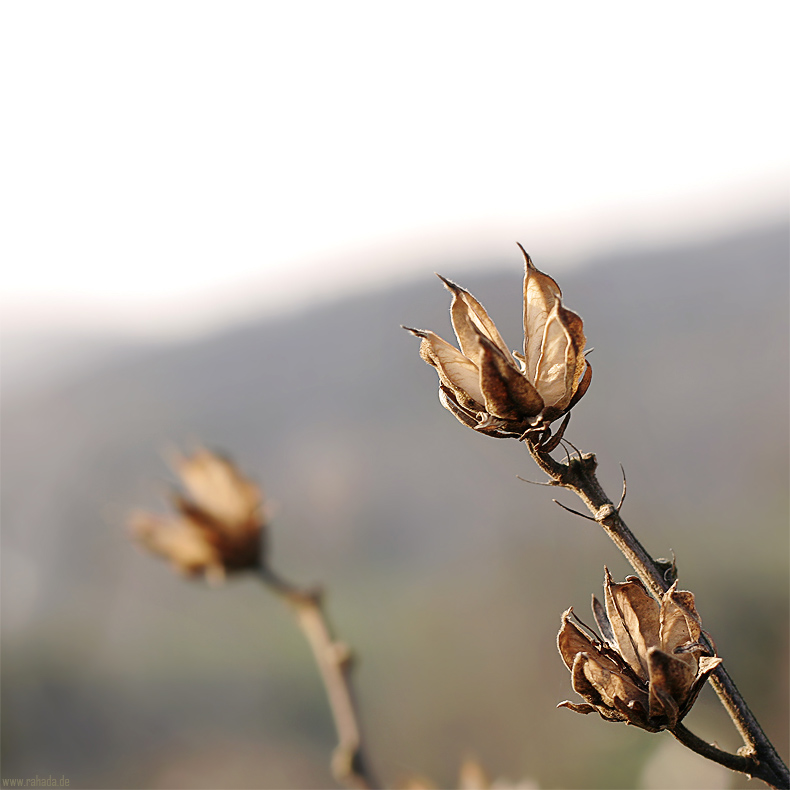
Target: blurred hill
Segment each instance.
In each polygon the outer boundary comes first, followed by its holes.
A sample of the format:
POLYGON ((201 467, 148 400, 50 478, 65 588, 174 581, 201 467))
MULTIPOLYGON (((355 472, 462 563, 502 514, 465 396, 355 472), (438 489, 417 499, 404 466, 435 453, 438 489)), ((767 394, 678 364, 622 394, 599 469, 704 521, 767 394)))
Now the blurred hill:
MULTIPOLYGON (((287 614, 250 580, 236 580, 219 591, 184 582, 127 543, 123 520, 133 508, 161 509, 169 478, 159 451, 203 444, 226 451, 266 488, 273 507, 273 564, 297 582, 323 581, 337 630, 361 656, 357 677, 373 762, 388 783, 415 771, 450 787, 462 756, 473 750, 492 774, 532 778, 542 787, 637 787, 647 764, 671 736, 653 736, 553 707, 574 694, 554 644, 560 613, 572 603, 584 618, 591 592, 599 592, 605 562, 621 577, 629 570, 596 526, 559 510, 551 496, 576 507, 570 496, 523 484, 515 476, 541 479, 523 446, 474 434, 438 405, 436 374, 417 357, 417 342, 399 324, 429 328, 450 340, 449 294, 429 275, 415 285, 322 305, 276 320, 247 324, 195 342, 103 351, 93 364, 16 389, 7 381, 3 407, 2 776, 66 775, 72 787, 329 787, 328 756, 334 743, 331 722, 309 655, 287 614)), ((619 495, 621 461, 629 477, 624 517, 654 556, 677 554, 681 583, 696 592, 699 609, 731 673, 777 748, 787 759, 788 725, 788 227, 783 224, 700 243, 615 251, 559 278, 567 306, 583 315, 595 377, 566 434, 576 446, 598 453, 602 481, 612 497, 619 495)), ((512 260, 461 280, 483 302, 514 349, 521 338, 521 274, 516 249, 512 260)), ((726 748, 737 748, 734 730, 706 693, 688 719, 693 730, 726 748)))

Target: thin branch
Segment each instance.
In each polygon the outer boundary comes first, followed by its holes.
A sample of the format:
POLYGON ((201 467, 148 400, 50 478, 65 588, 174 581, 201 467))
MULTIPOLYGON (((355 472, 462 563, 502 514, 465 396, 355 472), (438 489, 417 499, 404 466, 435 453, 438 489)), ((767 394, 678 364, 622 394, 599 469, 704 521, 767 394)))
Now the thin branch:
POLYGON ((381 786, 373 776, 363 753, 360 727, 350 681, 350 671, 352 667, 351 653, 343 643, 335 641, 323 608, 321 591, 316 589, 307 590, 296 587, 285 581, 268 568, 263 568, 260 575, 264 583, 291 606, 295 613, 297 621, 310 645, 326 691, 338 738, 338 744, 333 754, 331 765, 335 779, 350 788, 370 790, 381 786))
MULTIPOLYGON (((581 498, 593 516, 631 565, 645 585, 659 598, 669 587, 663 570, 647 552, 622 519, 619 512, 603 490, 595 474, 597 463, 594 454, 586 453, 565 463, 558 462, 536 445, 526 441, 529 451, 542 470, 559 485, 571 490, 581 498)), ((761 779, 773 787, 790 789, 790 773, 759 724, 724 667, 720 664, 709 677, 709 681, 744 741, 744 746, 738 754, 750 762, 750 769, 744 772, 761 779)))
POLYGON ((685 746, 699 754, 732 770, 747 774, 753 769, 753 760, 743 756, 726 752, 700 738, 687 729, 683 724, 679 723, 671 732, 673 736, 685 746))
POLYGON ((768 766, 756 765, 753 757, 744 756, 740 754, 733 754, 724 751, 700 738, 686 728, 683 724, 679 723, 671 732, 678 741, 691 750, 710 760, 718 763, 732 770, 746 774, 750 778, 756 776, 764 781, 772 787, 779 788, 785 787, 780 776, 776 776, 768 766), (763 774, 754 772, 764 767, 767 771, 763 774))

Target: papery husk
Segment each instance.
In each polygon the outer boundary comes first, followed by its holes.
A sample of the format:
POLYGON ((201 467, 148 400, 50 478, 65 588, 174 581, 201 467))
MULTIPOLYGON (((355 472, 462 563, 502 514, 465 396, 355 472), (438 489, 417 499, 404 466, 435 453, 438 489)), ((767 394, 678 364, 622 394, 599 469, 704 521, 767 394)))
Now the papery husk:
POLYGON ((171 516, 159 516, 147 513, 134 513, 129 523, 133 536, 147 549, 168 559, 177 570, 192 576, 203 575, 212 582, 222 581, 227 573, 262 567, 265 533, 262 494, 260 488, 243 476, 230 460, 206 450, 200 450, 190 457, 177 457, 174 465, 189 496, 176 491, 171 497, 177 512, 171 516))
POLYGON ((404 327, 421 339, 420 354, 425 361, 436 369, 440 380, 440 400, 462 423, 478 431, 498 437, 537 435, 542 443, 549 440, 548 426, 569 411, 585 393, 591 382, 592 370, 584 356, 585 339, 582 318, 562 305, 560 288, 553 279, 535 268, 525 252, 524 299, 524 335, 523 353, 509 351, 496 326, 481 303, 468 291, 450 280, 440 276, 446 288, 452 293, 451 320, 460 350, 430 331, 404 327))
POLYGON ((653 598, 638 577, 628 577, 625 582, 615 583, 605 568, 605 606, 593 596, 592 610, 603 639, 575 618, 571 608, 564 613, 557 643, 562 660, 571 671, 573 688, 585 701, 584 705, 565 701, 560 705, 580 713, 598 712, 605 720, 626 722, 651 732, 675 728, 691 708, 709 674, 722 662, 720 658, 703 655, 708 648, 699 641, 701 634, 701 620, 696 610, 692 592, 677 590, 677 581, 664 593, 660 602, 653 598))

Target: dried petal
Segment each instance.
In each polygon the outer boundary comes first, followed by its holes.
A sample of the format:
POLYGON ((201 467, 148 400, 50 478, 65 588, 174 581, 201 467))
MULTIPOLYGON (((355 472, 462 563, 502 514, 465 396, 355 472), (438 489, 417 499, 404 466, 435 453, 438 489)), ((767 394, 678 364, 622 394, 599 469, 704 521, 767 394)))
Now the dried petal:
POLYGON ((439 394, 439 400, 443 407, 450 411, 462 422, 470 427, 475 427, 478 423, 476 412, 470 412, 458 403, 454 390, 440 383, 439 394))
POLYGON ((533 384, 537 379, 536 371, 541 352, 547 320, 561 294, 560 288, 552 278, 537 269, 524 249, 519 245, 525 260, 525 275, 523 292, 524 310, 523 314, 524 332, 524 355, 526 362, 526 375, 533 384))
POLYGON ((586 703, 574 703, 566 700, 557 704, 557 708, 564 707, 581 714, 586 714, 598 712, 598 708, 592 704, 586 703))
POLYGON ((506 425, 503 420, 496 420, 482 412, 477 411, 473 412, 459 404, 453 391, 440 384, 439 399, 442 406, 452 413, 463 424, 479 432, 498 438, 511 438, 520 434, 507 430, 506 425), (486 417, 479 421, 478 417, 486 417))
POLYGON ((559 315, 571 341, 572 354, 569 349, 567 376, 566 381, 569 398, 556 406, 565 409, 570 403, 570 398, 574 396, 578 388, 581 377, 587 366, 584 351, 586 340, 583 330, 583 321, 579 315, 563 306, 561 302, 557 305, 559 315))
POLYGON ((575 391, 571 399, 566 408, 566 412, 574 407, 579 400, 583 397, 590 385, 592 378, 592 369, 590 363, 585 358, 584 361, 586 366, 582 376, 576 387, 575 391))
POLYGON ((484 396, 487 411, 496 417, 522 422, 526 418, 535 416, 542 411, 544 403, 537 391, 527 380, 499 351, 487 338, 478 335, 480 381, 484 396))
POLYGON ((485 401, 479 382, 479 371, 476 365, 453 346, 431 331, 408 329, 413 334, 423 339, 420 345, 420 355, 427 362, 436 368, 442 383, 453 391, 461 404, 468 407, 477 407, 478 412, 483 410, 485 401))
POLYGON ((605 597, 607 614, 611 624, 618 650, 630 667, 643 679, 647 679, 647 648, 659 645, 659 624, 660 608, 658 603, 646 590, 640 581, 633 577, 628 581, 621 583, 614 583, 607 569, 605 569, 605 597))
POLYGON ((535 385, 548 406, 561 413, 570 403, 585 365, 583 351, 585 339, 581 326, 581 319, 573 312, 562 307, 559 298, 545 324, 540 357, 537 364, 535 375, 535 385))
POLYGON ((718 657, 703 656, 699 660, 699 664, 696 679, 691 687, 681 708, 679 714, 679 720, 681 720, 691 708, 696 700, 709 675, 722 663, 722 659, 718 657))
POLYGON ((685 660, 696 668, 698 659, 691 653, 678 653, 676 649, 698 641, 701 634, 701 620, 695 608, 694 595, 690 592, 677 590, 677 580, 666 592, 662 599, 660 629, 660 642, 662 649, 685 660))
POLYGON ((696 670, 687 663, 656 648, 652 648, 648 654, 649 672, 650 718, 666 717, 670 729, 677 723, 679 710, 685 701, 695 680, 696 670))
POLYGON ((255 518, 261 503, 261 495, 258 487, 240 474, 236 467, 225 458, 205 450, 199 450, 188 458, 181 457, 176 460, 175 466, 183 484, 198 508, 211 516, 214 520, 223 524, 227 529, 242 528, 255 518))
MULTIPOLYGON (((592 665, 595 661, 594 657, 588 654, 578 654, 571 669, 572 685, 575 691, 588 701, 591 708, 597 711, 602 718, 613 722, 622 721, 628 721, 635 717, 640 715, 644 707, 641 701, 624 702, 616 695, 612 697, 613 704, 607 704, 599 690, 589 677, 588 673, 594 677, 598 676, 598 670, 592 665)), ((584 713, 593 712, 583 705, 577 707, 567 702, 563 707, 568 707, 577 712, 584 713)))
POLYGON ((557 638, 558 648, 561 656, 568 669, 572 668, 577 655, 581 653, 593 653, 598 652, 598 646, 572 621, 573 611, 572 606, 562 614, 562 624, 557 638))
POLYGON ((616 649, 617 645, 612 628, 605 608, 593 594, 592 599, 592 608, 595 620, 598 627, 605 642, 611 647, 616 649))
POLYGON ((639 704, 639 709, 643 711, 647 708, 648 698, 646 693, 619 671, 611 669, 611 662, 605 663, 600 655, 594 656, 590 655, 584 664, 584 674, 587 679, 600 695, 604 704, 615 709, 619 709, 618 700, 633 711, 635 704, 639 704))
POLYGON ((205 572, 209 569, 221 570, 222 563, 219 551, 206 537, 205 532, 187 520, 174 517, 160 517, 146 513, 135 513, 130 519, 130 528, 135 539, 151 552, 169 559, 176 569, 189 575, 193 575, 205 572))
POLYGON ((598 708, 603 705, 603 701, 599 692, 591 682, 587 676, 585 668, 592 654, 584 652, 576 654, 571 669, 571 678, 573 690, 589 702, 598 708))
POLYGON ((558 302, 545 323, 540 354, 535 370, 535 385, 548 406, 560 408, 563 400, 567 403, 570 399, 568 387, 569 360, 575 371, 575 359, 571 340, 557 312, 558 302))
POLYGON ((494 323, 488 315, 486 310, 471 293, 446 278, 439 276, 446 287, 453 295, 451 306, 451 319, 462 353, 472 359, 477 343, 476 336, 478 332, 486 337, 507 357, 509 353, 508 349, 494 323))

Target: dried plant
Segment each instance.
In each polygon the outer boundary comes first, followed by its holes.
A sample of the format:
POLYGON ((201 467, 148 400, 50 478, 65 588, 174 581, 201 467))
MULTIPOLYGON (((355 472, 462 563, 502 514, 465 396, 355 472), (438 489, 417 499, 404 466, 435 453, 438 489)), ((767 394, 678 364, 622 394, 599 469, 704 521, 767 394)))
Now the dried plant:
MULTIPOLYGON (((550 392, 559 394, 538 408, 516 410, 517 398, 488 399, 487 382, 497 391, 517 391, 506 349, 482 305, 463 289, 452 284, 451 318, 463 355, 431 333, 408 329, 422 338, 420 355, 439 372, 441 403, 466 425, 489 435, 520 438, 549 479, 544 485, 564 487, 578 494, 592 515, 570 511, 599 523, 635 570, 641 583, 628 579, 628 594, 641 599, 641 615, 679 598, 669 582, 667 565, 650 557, 619 515, 626 491, 616 507, 596 478, 597 461, 593 453, 566 454, 566 462, 557 461, 549 454, 561 443, 572 409, 590 385, 590 364, 581 376, 584 337, 581 318, 561 307, 559 288, 552 279, 538 272, 522 247, 525 259, 524 304, 524 355, 512 354, 521 364, 522 377, 544 398, 550 392), (550 360, 552 388, 541 387, 543 360, 550 360), (565 420, 549 441, 549 424, 565 413, 565 420), (484 361, 494 346, 500 351, 495 366, 484 361), (512 407, 512 413, 496 412, 502 402, 512 407), (564 337, 564 346, 547 340, 559 336, 564 337), (652 605, 638 590, 654 596, 652 605), (460 403, 458 391, 470 396, 460 403)), ((638 621, 633 608, 613 609, 608 605, 597 620, 606 641, 575 626, 566 612, 559 642, 561 655, 573 673, 574 688, 588 700, 585 705, 563 704, 585 714, 596 709, 605 719, 625 721, 651 731, 669 729, 682 744, 721 765, 761 779, 773 787, 790 788, 790 774, 718 658, 714 658, 711 643, 702 632, 688 643, 673 644, 667 633, 638 621), (722 751, 688 731, 681 721, 693 702, 706 675, 745 742, 736 755, 722 751), (614 648, 608 641, 609 629, 612 633, 614 648), (685 669, 667 658, 681 661, 685 669), (695 653, 708 653, 697 660, 695 653)), ((690 593, 685 593, 686 615, 693 610, 688 604, 690 593)), ((690 634, 700 625, 694 609, 697 626, 686 624, 690 634)))
MULTIPOLYGON (((523 247, 525 266, 523 295, 524 349, 510 352, 484 308, 468 291, 442 277, 452 295, 451 318, 459 349, 427 330, 408 329, 420 339, 420 356, 438 372, 440 402, 463 424, 488 436, 521 440, 549 480, 538 484, 568 488, 581 498, 591 515, 570 511, 598 523, 638 574, 616 584, 605 569, 603 604, 593 596, 593 614, 600 633, 584 625, 569 608, 563 615, 557 642, 561 657, 571 673, 572 687, 585 701, 559 704, 581 714, 597 713, 606 721, 630 724, 652 733, 667 729, 690 750, 734 770, 759 778, 773 788, 790 788, 788 771, 725 670, 709 636, 703 630, 692 592, 678 589, 675 563, 651 558, 620 517, 625 491, 616 507, 597 481, 595 455, 574 450, 563 438, 573 408, 588 390, 593 372, 585 357, 583 319, 563 306, 560 288, 552 278, 536 269, 523 247), (690 732, 682 723, 707 679, 744 740, 736 754, 725 752, 690 732), (550 455, 563 442, 575 451, 560 462, 550 455), (564 419, 553 435, 551 425, 560 418, 564 419)), ((351 688, 351 653, 331 633, 320 593, 289 584, 272 570, 262 492, 227 459, 202 449, 191 457, 177 459, 174 465, 186 492, 172 495, 176 513, 166 516, 138 513, 131 518, 132 535, 147 549, 166 558, 181 572, 220 583, 229 573, 253 573, 290 606, 311 647, 326 691, 339 739, 331 764, 335 779, 353 788, 381 787, 364 756, 361 730, 351 688)), ((513 786, 500 781, 491 783, 477 760, 463 762, 458 786, 473 788, 513 786)), ((401 787, 432 787, 431 781, 414 776, 401 787)))
POLYGON ((439 397, 442 404, 464 424, 480 432, 501 438, 544 435, 550 423, 569 411, 586 392, 591 380, 592 370, 584 355, 585 339, 582 318, 562 305, 560 288, 553 279, 535 268, 529 256, 522 248, 525 261, 523 300, 524 352, 510 351, 483 306, 469 292, 444 277, 440 277, 452 295, 451 318, 460 351, 431 331, 404 327, 422 340, 420 350, 421 357, 438 371, 440 383, 439 397))
POLYGON ((324 610, 322 592, 316 589, 304 589, 288 583, 271 568, 268 553, 262 554, 264 539, 268 529, 264 519, 264 503, 261 489, 243 475, 229 459, 203 448, 187 458, 177 457, 173 465, 191 500, 176 491, 172 497, 177 513, 164 516, 142 513, 132 514, 129 525, 132 535, 148 551, 168 558, 176 570, 191 576, 204 575, 207 580, 216 584, 223 582, 227 573, 244 572, 254 574, 290 606, 311 648, 328 697, 339 741, 332 760, 332 773, 338 781, 352 788, 370 788, 378 786, 363 754, 362 737, 351 687, 352 656, 349 647, 335 639, 324 610))
POLYGON ((227 573, 261 568, 261 553, 265 530, 262 492, 257 486, 243 476, 228 459, 205 450, 200 450, 188 458, 174 457, 173 464, 188 496, 174 490, 172 497, 176 513, 164 516, 142 512, 131 515, 130 524, 134 537, 149 550, 170 560, 176 569, 190 576, 203 575, 210 581, 221 582, 227 573))
POLYGON ((677 590, 677 580, 657 601, 637 577, 628 577, 624 583, 615 583, 605 568, 605 607, 593 596, 593 614, 601 633, 602 639, 576 618, 571 608, 564 613, 558 639, 558 650, 571 673, 573 689, 587 701, 583 705, 565 701, 559 705, 583 714, 598 712, 605 720, 626 722, 652 732, 675 728, 691 708, 708 676, 721 662, 721 658, 709 656, 709 647, 700 640, 702 633, 701 620, 696 610, 693 593, 677 590))

